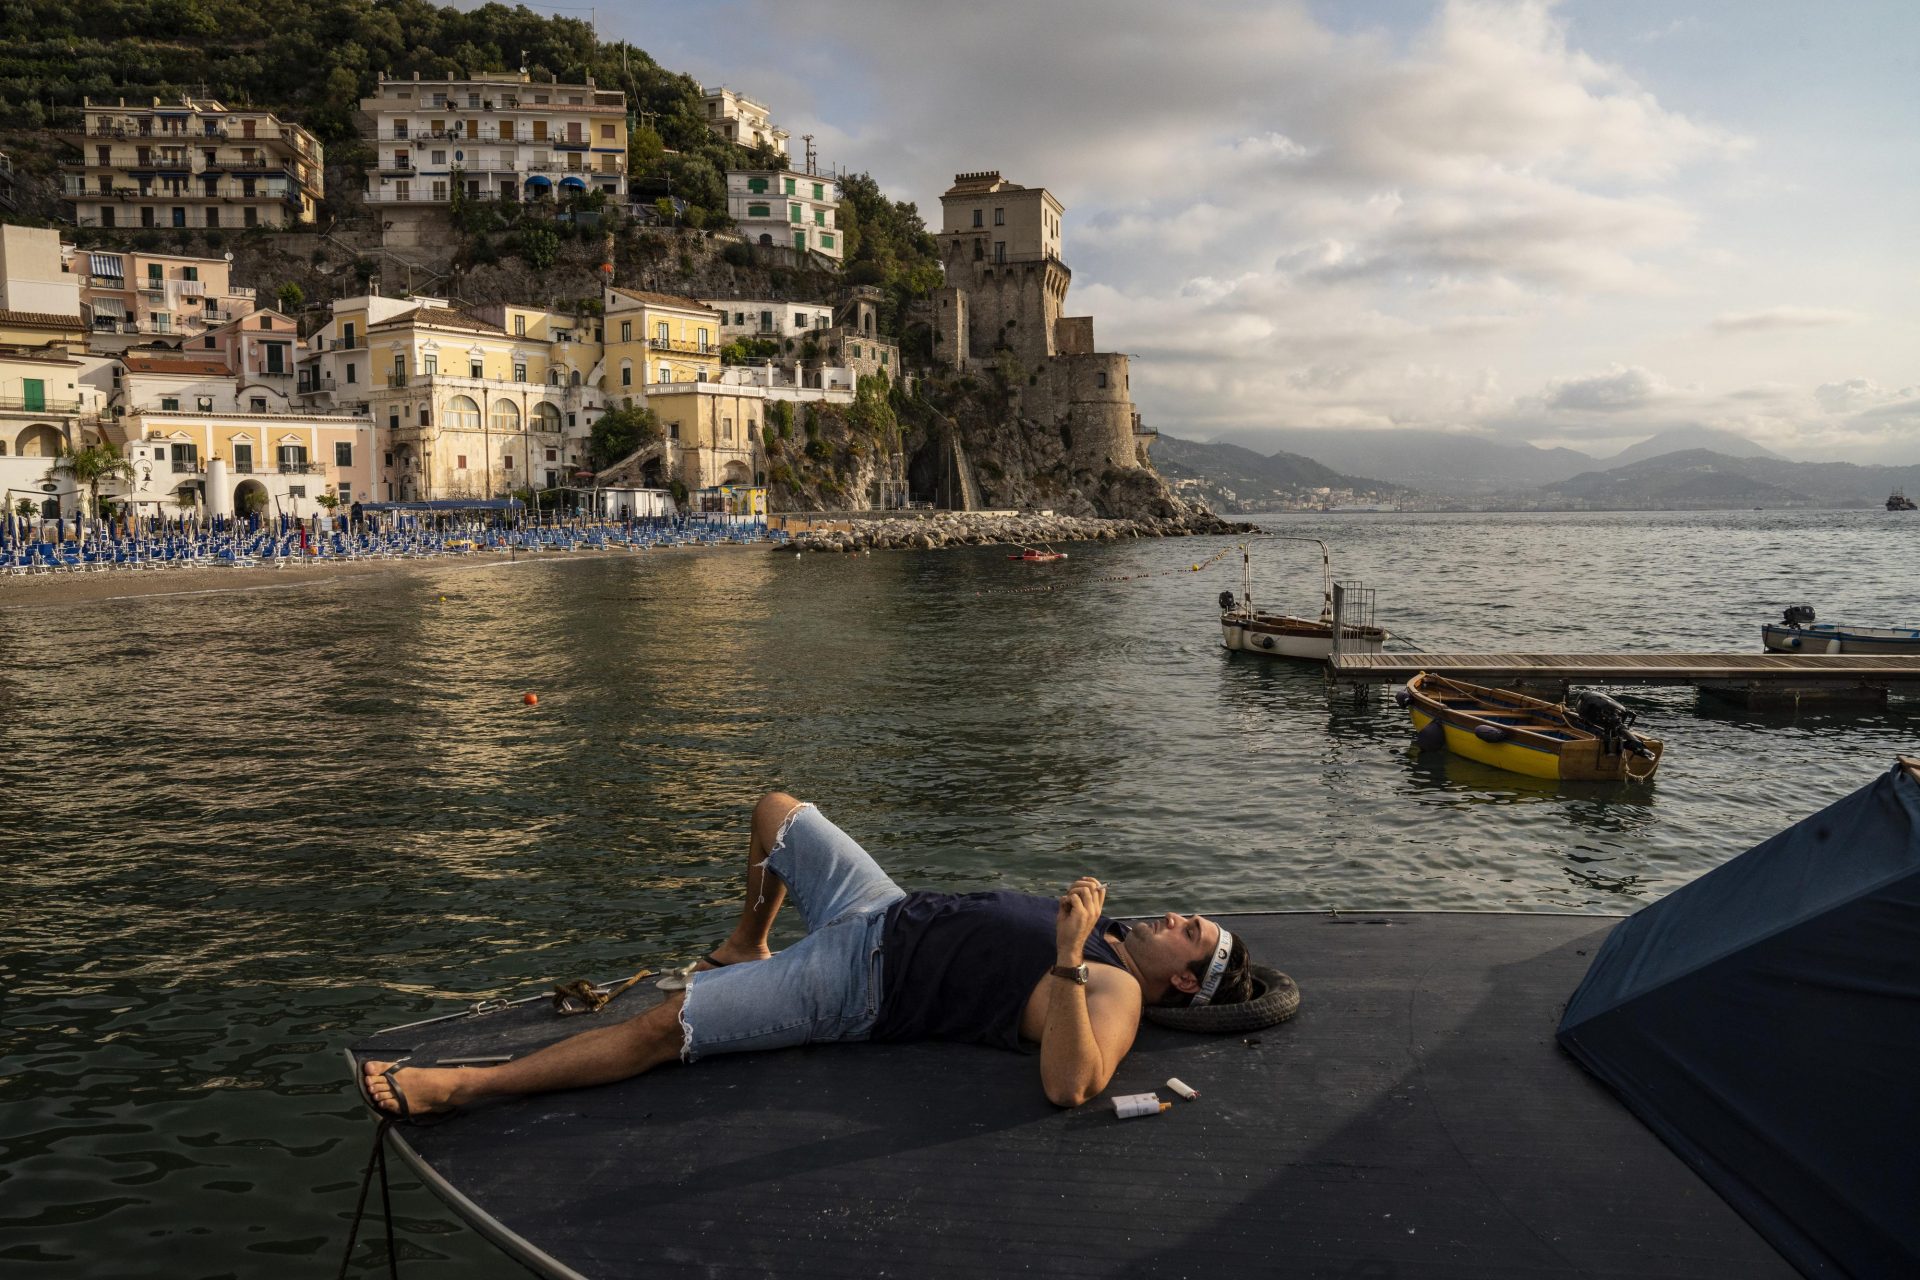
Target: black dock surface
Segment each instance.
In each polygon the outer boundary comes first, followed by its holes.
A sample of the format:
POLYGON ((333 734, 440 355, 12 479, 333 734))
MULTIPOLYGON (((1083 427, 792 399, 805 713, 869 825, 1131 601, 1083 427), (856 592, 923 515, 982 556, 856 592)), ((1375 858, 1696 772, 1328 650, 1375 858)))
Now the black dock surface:
MULTIPOLYGON (((1040 1093, 1037 1058, 954 1044, 829 1046, 709 1059, 615 1085, 487 1105, 434 1127, 395 1129, 401 1152, 474 1225, 543 1275, 582 1276, 1129 1277, 1742 1277, 1794 1276, 1777 1253, 1553 1041, 1560 1013, 1615 919, 1539 915, 1382 913, 1226 916, 1259 960, 1291 973, 1303 994, 1292 1022, 1246 1036, 1202 1037, 1146 1026, 1107 1095, 1158 1090, 1172 1111, 1119 1122, 1106 1097, 1075 1111, 1058 1111, 1040 1093), (1201 1092, 1181 1102, 1163 1084, 1175 1075, 1201 1092)), ((645 1008, 649 986, 592 1017, 559 1018, 544 1001, 383 1032, 352 1047, 355 1060, 410 1054, 415 1061, 516 1052, 645 1008)))

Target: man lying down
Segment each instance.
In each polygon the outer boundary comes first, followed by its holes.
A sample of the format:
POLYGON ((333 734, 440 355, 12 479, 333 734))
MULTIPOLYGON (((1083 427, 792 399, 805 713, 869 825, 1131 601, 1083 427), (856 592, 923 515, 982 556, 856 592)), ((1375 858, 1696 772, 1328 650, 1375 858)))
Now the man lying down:
POLYGON ((1254 989, 1246 946, 1212 919, 1173 913, 1128 926, 1103 915, 1105 886, 1084 876, 1057 899, 1003 891, 962 894, 903 891, 862 848, 812 806, 779 792, 761 798, 753 812, 743 909, 733 933, 698 966, 687 986, 642 1015, 565 1039, 516 1061, 486 1068, 427 1068, 374 1060, 363 1064, 365 1088, 377 1109, 409 1119, 499 1095, 521 1095, 611 1083, 677 1060, 692 1063, 708 1055, 838 1041, 957 1040, 1018 1049, 1022 1041, 1038 1043, 1041 1088, 1057 1106, 1076 1106, 1100 1094, 1133 1044, 1145 1004, 1189 1006, 1243 1002, 1254 989), (768 950, 770 926, 790 893, 810 931, 776 956, 768 950))

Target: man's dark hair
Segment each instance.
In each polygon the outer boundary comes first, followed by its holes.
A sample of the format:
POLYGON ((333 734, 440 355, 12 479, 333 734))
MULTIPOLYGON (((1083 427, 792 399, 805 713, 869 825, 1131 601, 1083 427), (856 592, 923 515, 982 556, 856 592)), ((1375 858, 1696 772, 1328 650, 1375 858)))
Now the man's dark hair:
MULTIPOLYGON (((1216 1005, 1242 1003, 1253 996, 1253 977, 1250 966, 1250 957, 1244 940, 1236 934, 1230 948, 1226 967, 1210 1003, 1216 1005)), ((1157 1003, 1164 1007, 1188 1007, 1194 996, 1170 985, 1166 995, 1157 1003)), ((1214 957, 1210 954, 1190 964, 1190 973, 1203 984, 1214 957)))

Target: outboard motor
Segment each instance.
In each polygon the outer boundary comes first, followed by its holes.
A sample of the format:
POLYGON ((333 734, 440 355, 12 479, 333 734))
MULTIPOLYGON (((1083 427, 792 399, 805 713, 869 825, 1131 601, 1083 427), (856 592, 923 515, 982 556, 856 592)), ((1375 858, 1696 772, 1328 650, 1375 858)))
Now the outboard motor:
POLYGON ((1785 625, 1790 628, 1798 629, 1815 621, 1815 611, 1810 605, 1800 604, 1785 608, 1783 619, 1785 625))
POLYGON ((1588 690, 1581 693, 1573 709, 1573 716, 1601 738, 1603 753, 1616 756, 1624 749, 1648 759, 1653 758, 1651 750, 1630 729, 1637 719, 1636 714, 1611 697, 1597 691, 1588 690))
POLYGON ((1229 590, 1223 590, 1218 596, 1219 607, 1224 611, 1232 611, 1236 609, 1238 602, 1235 593, 1229 590))

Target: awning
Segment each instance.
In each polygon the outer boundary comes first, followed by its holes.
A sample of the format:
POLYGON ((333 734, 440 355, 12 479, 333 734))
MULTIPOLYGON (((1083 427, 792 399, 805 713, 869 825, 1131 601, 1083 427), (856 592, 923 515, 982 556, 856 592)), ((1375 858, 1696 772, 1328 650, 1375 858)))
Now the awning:
POLYGON ((124 319, 128 314, 125 302, 116 298, 98 297, 91 300, 92 312, 95 318, 105 318, 124 319))
POLYGON ((111 254, 91 253, 89 257, 90 263, 90 274, 97 276, 124 278, 122 259, 118 256, 111 254))
POLYGON ((544 176, 535 174, 527 178, 525 184, 527 188, 538 190, 546 190, 551 188, 551 181, 544 176))
POLYGON ((582 179, 573 176, 569 176, 562 179, 559 185, 564 189, 581 190, 585 190, 585 183, 582 179))

